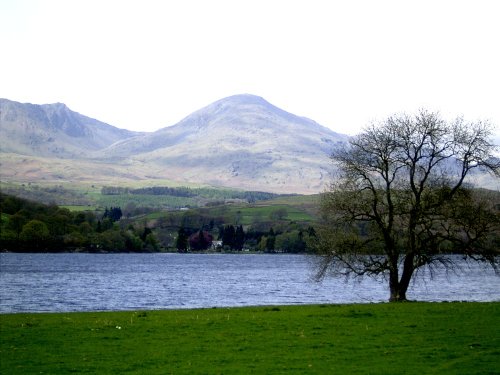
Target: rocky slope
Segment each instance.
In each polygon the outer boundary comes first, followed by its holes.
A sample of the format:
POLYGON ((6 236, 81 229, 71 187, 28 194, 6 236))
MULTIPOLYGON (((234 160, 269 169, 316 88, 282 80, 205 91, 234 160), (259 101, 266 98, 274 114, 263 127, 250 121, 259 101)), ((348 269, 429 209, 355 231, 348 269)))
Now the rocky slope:
POLYGON ((237 95, 217 101, 191 114, 177 124, 151 133, 136 133, 116 128, 72 111, 63 104, 37 105, 19 103, 0 98, 1 179, 5 181, 30 182, 44 181, 105 182, 125 184, 129 181, 149 179, 168 179, 186 183, 200 183, 253 190, 293 193, 318 193, 329 180, 330 163, 329 155, 338 144, 346 141, 347 136, 335 133, 311 120, 293 115, 274 106, 260 97, 252 95, 237 95))
MULTIPOLYGON (((294 115, 276 107, 260 97, 252 95, 237 95, 219 100, 191 114, 177 124, 149 133, 138 133, 120 129, 72 111, 63 104, 35 105, 0 99, 0 181, 57 183, 69 182, 125 185, 147 180, 149 185, 163 185, 167 179, 183 184, 192 183, 283 193, 319 193, 330 182, 333 169, 329 156, 335 149, 348 140, 348 136, 336 133, 309 119, 294 115)), ((474 185, 496 190, 500 189, 498 181, 477 170, 470 178, 474 185)))
POLYGON ((328 180, 331 167, 329 155, 338 144, 347 141, 347 136, 336 133, 306 118, 296 116, 277 108, 260 97, 249 95, 238 95, 220 100, 191 114, 177 124, 152 133, 138 136, 118 142, 94 155, 100 159, 136 161, 161 166, 165 177, 247 189, 287 192, 319 192, 328 180))
POLYGON ((0 137, 1 141, 0 150, 4 153, 13 153, 32 156, 64 158, 68 159, 77 158, 84 158, 91 152, 100 150, 116 142, 140 134, 115 127, 72 111, 65 105, 60 103, 43 105, 25 104, 4 99, 0 99, 0 137))

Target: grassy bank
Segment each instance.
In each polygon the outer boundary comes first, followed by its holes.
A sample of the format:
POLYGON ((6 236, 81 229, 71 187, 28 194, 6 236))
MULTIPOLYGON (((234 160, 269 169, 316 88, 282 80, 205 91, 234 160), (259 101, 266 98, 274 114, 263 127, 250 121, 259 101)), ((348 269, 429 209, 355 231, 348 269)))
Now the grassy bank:
POLYGON ((0 374, 128 373, 153 374, 190 374, 287 373, 308 374, 496 374, 500 373, 500 303, 410 303, 394 304, 301 306, 133 312, 34 314, 12 314, 0 315, 0 374))

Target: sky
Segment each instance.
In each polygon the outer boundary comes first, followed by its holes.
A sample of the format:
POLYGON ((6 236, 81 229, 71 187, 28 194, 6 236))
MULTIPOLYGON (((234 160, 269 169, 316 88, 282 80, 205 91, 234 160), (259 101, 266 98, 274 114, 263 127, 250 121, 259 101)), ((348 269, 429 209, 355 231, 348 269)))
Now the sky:
POLYGON ((355 134, 370 122, 380 120, 393 113, 417 111, 420 107, 439 112, 447 119, 462 115, 469 120, 488 120, 500 127, 500 23, 498 19, 500 4, 497 0, 422 0, 418 1, 390 0, 244 0, 0 0, 0 97, 22 102, 41 104, 61 102, 73 110, 121 128, 139 131, 153 131, 176 123, 194 111, 227 96, 246 93, 257 95, 288 112, 307 117, 340 133, 355 134))

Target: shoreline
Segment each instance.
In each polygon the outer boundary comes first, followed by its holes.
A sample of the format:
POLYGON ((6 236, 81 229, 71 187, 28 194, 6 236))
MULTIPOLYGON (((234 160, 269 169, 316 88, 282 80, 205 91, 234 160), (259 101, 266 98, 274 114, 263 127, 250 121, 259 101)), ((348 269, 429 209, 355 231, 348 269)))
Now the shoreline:
POLYGON ((391 302, 387 301, 371 302, 347 303, 298 304, 256 305, 232 306, 195 307, 177 308, 145 309, 106 310, 51 311, 30 311, 8 312, 0 312, 0 316, 17 315, 41 315, 46 314, 50 315, 71 314, 86 314, 127 313, 150 312, 175 312, 198 311, 221 310, 233 310, 256 309, 262 308, 267 309, 295 308, 334 307, 344 307, 348 306, 361 307, 380 305, 390 305, 392 306, 418 304, 433 305, 448 305, 475 304, 496 304, 500 305, 500 300, 492 301, 469 301, 465 300, 459 301, 427 301, 410 300, 402 302, 391 302))

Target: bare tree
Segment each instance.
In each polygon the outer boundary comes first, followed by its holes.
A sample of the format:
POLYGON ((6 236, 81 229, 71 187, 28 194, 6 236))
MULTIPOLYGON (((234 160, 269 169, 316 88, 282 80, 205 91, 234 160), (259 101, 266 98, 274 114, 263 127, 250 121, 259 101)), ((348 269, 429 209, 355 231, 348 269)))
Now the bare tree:
POLYGON ((390 301, 403 301, 412 278, 420 267, 432 267, 438 263, 452 267, 450 253, 459 253, 471 259, 486 261, 497 270, 499 250, 499 207, 490 196, 498 198, 498 194, 477 191, 470 187, 467 178, 477 171, 482 173, 487 171, 498 177, 500 173, 500 162, 493 156, 496 146, 489 140, 493 127, 486 122, 469 123, 460 118, 447 123, 436 113, 421 110, 415 115, 395 115, 378 124, 372 124, 332 156, 339 169, 339 178, 323 196, 321 206, 324 222, 318 233, 315 247, 318 258, 317 278, 321 279, 330 273, 360 276, 387 276, 389 283, 390 301))

